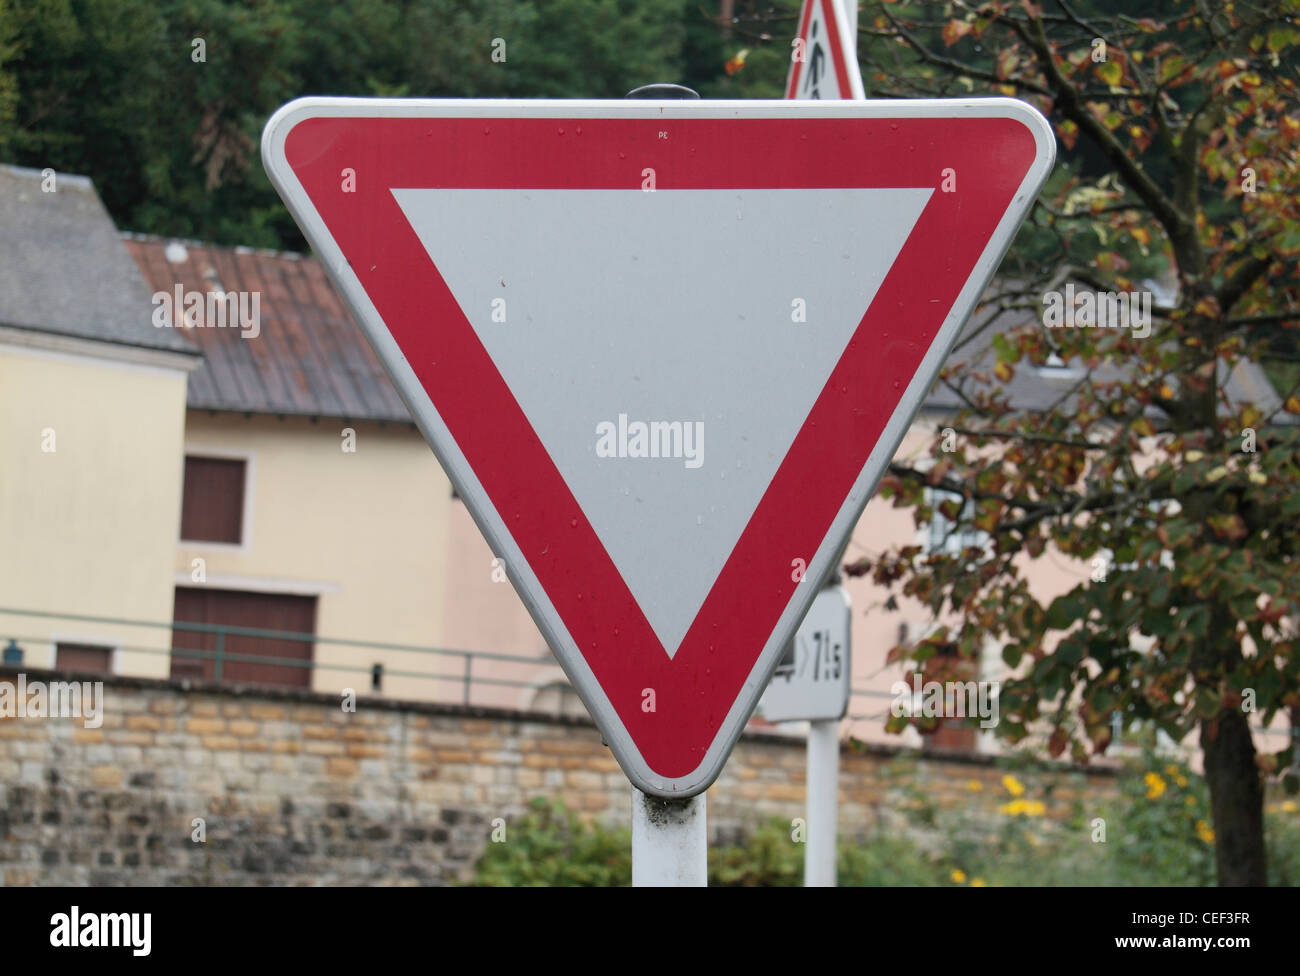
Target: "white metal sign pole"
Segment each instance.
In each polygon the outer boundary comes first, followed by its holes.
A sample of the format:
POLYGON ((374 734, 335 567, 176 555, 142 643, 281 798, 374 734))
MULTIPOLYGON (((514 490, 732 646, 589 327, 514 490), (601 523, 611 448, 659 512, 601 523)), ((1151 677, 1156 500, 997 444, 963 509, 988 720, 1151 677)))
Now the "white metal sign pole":
POLYGON ((857 48, 858 0, 839 0, 844 11, 847 25, 849 29, 849 40, 846 45, 848 51, 856 53, 857 48))
POLYGON ((806 755, 806 810, 807 828, 804 879, 804 887, 835 887, 836 881, 838 775, 839 759, 838 719, 823 719, 810 722, 806 755))
POLYGON ((764 715, 773 722, 804 721, 810 722, 806 745, 805 886, 836 886, 839 724, 847 709, 851 674, 851 602, 838 577, 847 542, 835 559, 825 588, 818 594, 799 628, 787 658, 769 684, 764 697, 764 715))
POLYGON ((707 834, 706 797, 704 793, 682 800, 665 800, 646 795, 634 787, 632 793, 632 886, 679 887, 707 887, 707 834))

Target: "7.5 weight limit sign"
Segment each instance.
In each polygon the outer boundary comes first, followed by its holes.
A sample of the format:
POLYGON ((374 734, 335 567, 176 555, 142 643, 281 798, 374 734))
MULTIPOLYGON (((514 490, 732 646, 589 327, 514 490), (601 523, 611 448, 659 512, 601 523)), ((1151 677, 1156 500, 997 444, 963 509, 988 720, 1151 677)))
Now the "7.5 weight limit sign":
POLYGON ((851 616, 849 595, 841 585, 822 590, 817 596, 773 676, 762 702, 763 715, 770 721, 839 720, 846 712, 850 686, 850 636, 851 616))

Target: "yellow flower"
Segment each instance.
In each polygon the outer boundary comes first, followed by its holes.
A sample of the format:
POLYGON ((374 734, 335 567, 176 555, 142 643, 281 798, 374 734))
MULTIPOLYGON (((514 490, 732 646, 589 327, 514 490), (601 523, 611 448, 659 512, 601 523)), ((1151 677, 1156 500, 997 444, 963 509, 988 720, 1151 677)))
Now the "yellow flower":
POLYGON ((1189 795, 1185 798, 1185 802, 1187 806, 1194 806, 1196 801, 1194 797, 1189 795))
POLYGON ((967 878, 966 874, 959 869, 954 869, 951 873, 951 877, 952 881, 958 884, 963 884, 966 882, 967 878))
POLYGON ((1180 770, 1176 765, 1170 764, 1165 769, 1166 774, 1175 778, 1180 775, 1180 770))
POLYGON ((1293 813, 1300 809, 1295 800, 1287 800, 1280 804, 1280 811, 1287 813, 1293 813))
POLYGON ((1002 783, 1005 788, 1012 796, 1019 797, 1025 792, 1025 787, 1013 776, 1007 775, 1002 778, 1002 783))
POLYGON ((975 878, 971 880, 970 885, 972 887, 986 887, 986 882, 979 878, 975 878))
POLYGON ((971 792, 981 792, 983 789, 983 784, 976 780, 968 780, 966 784, 966 789, 971 792))
POLYGON ((1166 790, 1166 784, 1159 774, 1154 772, 1148 772, 1144 778, 1147 788, 1147 798, 1153 800, 1159 798, 1166 790))
POLYGON ((1045 805, 1040 801, 1033 801, 1021 799, 1016 799, 1005 804, 1000 808, 1002 813, 1014 816, 1024 815, 1029 816, 1042 816, 1045 812, 1045 805))
POLYGON ((1195 828, 1198 837, 1203 843, 1210 844, 1214 842, 1215 836, 1214 832, 1204 820, 1196 821, 1195 828))
POLYGON ((1184 776, 1179 775, 1173 778, 1176 783, 1180 788, 1184 788, 1188 785, 1188 781, 1184 776))

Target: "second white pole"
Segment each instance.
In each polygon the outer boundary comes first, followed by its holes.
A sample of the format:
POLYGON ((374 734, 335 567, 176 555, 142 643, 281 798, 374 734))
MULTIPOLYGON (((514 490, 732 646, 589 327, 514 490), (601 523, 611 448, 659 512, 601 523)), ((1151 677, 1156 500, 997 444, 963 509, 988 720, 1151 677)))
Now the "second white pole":
POLYGON ((837 821, 839 742, 838 736, 839 722, 835 720, 819 720, 810 723, 806 754, 806 836, 804 883, 806 887, 834 887, 837 882, 837 821))

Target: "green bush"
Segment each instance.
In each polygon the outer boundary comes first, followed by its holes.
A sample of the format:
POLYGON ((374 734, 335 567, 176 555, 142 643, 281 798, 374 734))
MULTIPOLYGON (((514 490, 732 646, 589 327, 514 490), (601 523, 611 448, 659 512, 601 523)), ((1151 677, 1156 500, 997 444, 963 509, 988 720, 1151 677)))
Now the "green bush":
POLYGON ((1268 855, 1269 884, 1279 886, 1300 886, 1300 807, 1295 800, 1288 800, 1267 807, 1265 826, 1268 855))
POLYGON ((630 831, 623 829, 610 829, 598 824, 584 824, 558 800, 550 801, 539 797, 532 800, 527 814, 508 827, 504 843, 490 843, 477 864, 472 886, 628 886, 631 881, 630 831))
MULTIPOLYGON (((1082 796, 1064 820, 1046 817, 1058 777, 1042 780, 1027 763, 1009 763, 996 812, 968 806, 955 810, 938 809, 916 777, 914 765, 902 760, 889 768, 891 808, 907 814, 912 826, 900 836, 880 829, 862 839, 841 835, 837 857, 840 886, 1019 886, 1205 886, 1214 884, 1214 853, 1206 784, 1179 762, 1148 756, 1119 775, 1118 792, 1098 799, 1086 795, 1089 780, 1081 774, 1070 775, 1082 796), (1104 821, 1104 842, 1097 821, 1104 821)), ((628 886, 631 878, 630 831, 584 823, 559 802, 537 798, 522 819, 508 826, 508 843, 490 843, 477 865, 473 885, 628 886)), ((791 822, 777 818, 758 824, 742 845, 709 848, 710 886, 801 886, 805 845, 793 839, 791 822)), ((1275 885, 1300 885, 1300 808, 1294 800, 1269 804, 1266 823, 1270 880, 1275 885)))
POLYGON ((709 886, 801 886, 803 876, 803 845, 792 840, 790 822, 778 819, 763 822, 750 836, 748 843, 742 846, 726 846, 710 847, 708 854, 709 886))
MULTIPOLYGON (((474 886, 626 886, 631 882, 630 831, 582 822, 560 802, 534 798, 526 815, 507 827, 506 843, 490 843, 475 867, 474 886)), ((743 845, 709 847, 709 884, 713 886, 802 886, 804 845, 793 840, 790 822, 776 818, 760 823, 743 845)), ((865 841, 841 838, 837 857, 841 885, 932 885, 942 882, 941 868, 908 840, 877 835, 865 841)))

